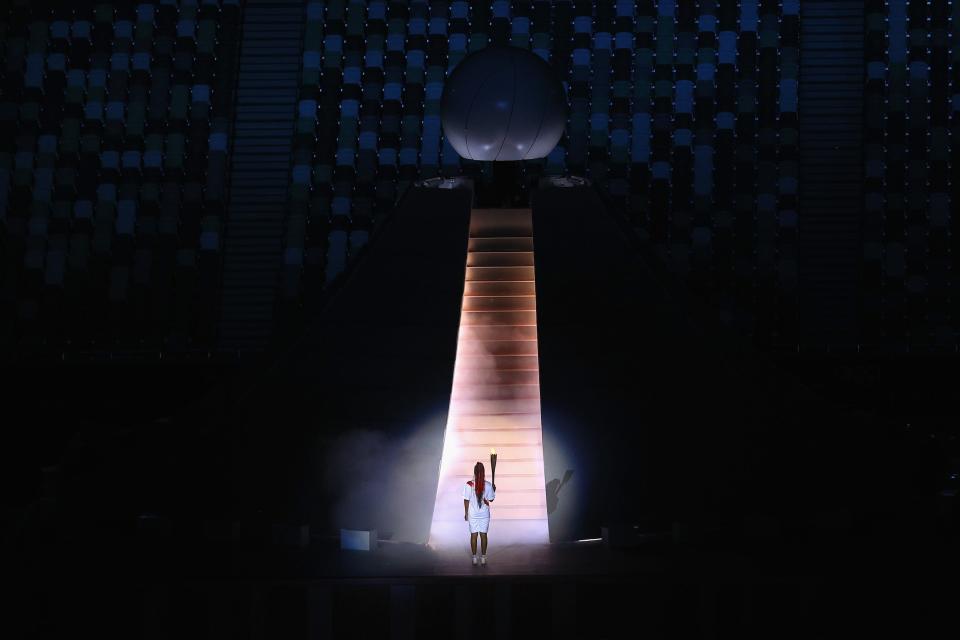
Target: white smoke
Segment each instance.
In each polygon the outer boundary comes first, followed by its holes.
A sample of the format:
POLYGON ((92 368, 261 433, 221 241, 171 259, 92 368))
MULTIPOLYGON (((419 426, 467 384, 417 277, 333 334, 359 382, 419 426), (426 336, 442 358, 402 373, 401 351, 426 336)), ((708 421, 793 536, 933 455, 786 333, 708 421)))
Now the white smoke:
POLYGON ((421 544, 425 543, 428 535, 436 490, 443 427, 439 419, 427 420, 414 434, 394 435, 371 429, 355 429, 341 435, 326 449, 323 481, 331 499, 329 514, 336 528, 367 530, 376 529, 380 538, 421 544))

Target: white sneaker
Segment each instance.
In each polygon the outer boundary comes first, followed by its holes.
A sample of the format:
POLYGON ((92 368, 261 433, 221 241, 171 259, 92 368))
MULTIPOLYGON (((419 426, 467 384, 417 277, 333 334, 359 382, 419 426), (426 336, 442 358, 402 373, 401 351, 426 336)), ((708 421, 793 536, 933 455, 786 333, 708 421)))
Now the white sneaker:
POLYGON ((486 566, 486 557, 484 554, 481 558, 480 564, 483 566, 486 566))
POLYGON ((475 556, 472 556, 472 564, 473 566, 477 566, 478 562, 477 560, 477 556, 473 555, 475 556))

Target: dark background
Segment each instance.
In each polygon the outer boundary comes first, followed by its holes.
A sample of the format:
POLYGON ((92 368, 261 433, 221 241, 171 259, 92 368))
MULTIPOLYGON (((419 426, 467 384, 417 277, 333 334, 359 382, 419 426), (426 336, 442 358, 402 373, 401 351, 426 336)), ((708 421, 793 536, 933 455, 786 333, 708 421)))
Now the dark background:
MULTIPOLYGON (((884 625, 869 612, 903 603, 903 629, 944 609, 941 578, 955 562, 960 464, 955 393, 958 320, 954 213, 958 4, 945 2, 376 2, 144 4, 11 1, 0 10, 0 354, 3 364, 2 526, 23 629, 39 638, 97 618, 96 602, 115 601, 115 629, 138 628, 152 585, 213 576, 285 574, 289 566, 269 555, 272 525, 310 525, 313 546, 334 539, 345 514, 328 487, 331 455, 348 445, 372 449, 366 461, 392 479, 410 459, 422 470, 438 450, 456 330, 466 195, 410 189, 417 180, 443 175, 470 176, 479 195, 493 185, 492 167, 458 159, 439 131, 439 102, 445 74, 468 52, 495 42, 527 47, 546 58, 565 79, 570 115, 565 136, 550 157, 515 169, 529 191, 546 175, 585 175, 593 186, 533 193, 544 423, 548 481, 574 471, 550 530, 561 540, 600 536, 600 528, 621 524, 686 535, 706 551, 764 558, 765 567, 808 564, 827 584, 839 566, 851 567, 854 618, 884 625), (262 243, 247 245, 236 195, 252 178, 235 158, 252 147, 238 123, 260 96, 290 94, 272 154, 281 158, 280 195, 262 243), (271 20, 289 33, 290 59, 243 44, 271 20), (278 85, 244 93, 245 71, 267 61, 278 85), (70 587, 75 577, 110 578, 104 591, 70 587), (413 373, 383 368, 417 353, 413 373), (245 323, 258 329, 240 342, 231 331, 245 323), (418 437, 425 443, 417 458, 401 446, 418 437), (256 264, 227 258, 254 251, 256 264)), ((172 620, 203 620, 205 607, 173 588, 172 620)), ((840 587, 817 598, 818 621, 846 611, 840 587)), ((278 596, 265 606, 279 618, 300 600, 278 596)), ((375 597, 349 592, 341 604, 360 610, 375 597)))

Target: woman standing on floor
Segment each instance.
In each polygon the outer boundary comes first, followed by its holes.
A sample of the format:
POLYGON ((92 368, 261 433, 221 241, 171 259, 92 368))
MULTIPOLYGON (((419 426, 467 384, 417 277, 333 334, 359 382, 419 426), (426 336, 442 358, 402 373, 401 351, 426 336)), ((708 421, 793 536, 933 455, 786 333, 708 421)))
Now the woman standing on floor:
POLYGON ((481 553, 480 564, 485 567, 488 542, 487 534, 490 518, 490 512, 489 503, 494 500, 496 488, 492 483, 485 482, 485 472, 484 465, 478 461, 473 470, 474 479, 466 483, 463 490, 464 507, 465 511, 464 520, 469 522, 470 540, 472 555, 472 564, 477 567, 477 537, 479 533, 481 541, 481 553))

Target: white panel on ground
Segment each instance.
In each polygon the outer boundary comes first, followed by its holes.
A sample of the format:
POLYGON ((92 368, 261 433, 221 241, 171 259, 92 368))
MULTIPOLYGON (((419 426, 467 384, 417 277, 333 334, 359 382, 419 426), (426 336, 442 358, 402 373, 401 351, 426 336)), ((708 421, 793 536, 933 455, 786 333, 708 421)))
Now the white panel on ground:
POLYGON ((433 548, 469 547, 469 531, 463 508, 462 489, 478 460, 485 464, 487 481, 491 480, 490 449, 497 450, 496 499, 491 505, 490 546, 549 543, 541 431, 532 222, 530 209, 476 209, 471 212, 470 235, 456 362, 429 544, 433 548))

